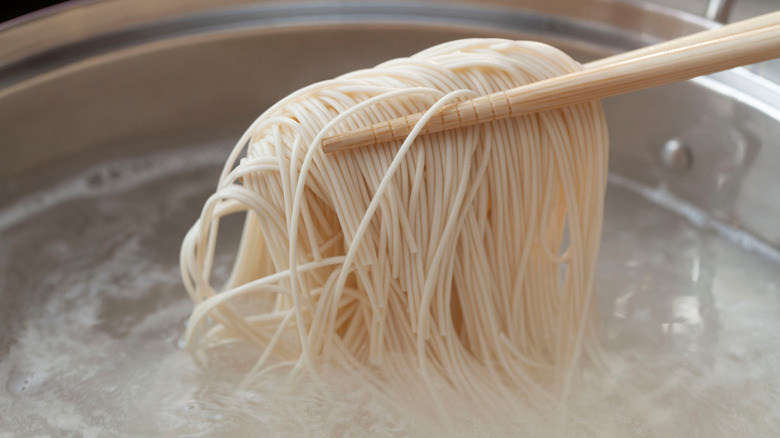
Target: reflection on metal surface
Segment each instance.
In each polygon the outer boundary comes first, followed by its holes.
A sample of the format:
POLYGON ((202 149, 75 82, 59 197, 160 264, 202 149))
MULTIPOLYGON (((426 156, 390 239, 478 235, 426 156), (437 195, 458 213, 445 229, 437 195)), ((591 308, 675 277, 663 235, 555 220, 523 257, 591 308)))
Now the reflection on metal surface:
MULTIPOLYGON (((479 2, 453 2, 445 0, 430 0, 424 3, 408 0, 396 2, 363 0, 332 3, 304 0, 289 2, 254 0, 202 0, 187 2, 176 0, 105 0, 88 2, 78 2, 56 14, 38 16, 0 26, 0 66, 58 47, 155 23, 180 19, 219 20, 220 15, 261 9, 271 11, 282 9, 290 10, 329 7, 337 7, 345 11, 378 7, 377 13, 381 14, 383 8, 411 11, 419 7, 456 11, 462 6, 484 9, 499 8, 506 12, 519 11, 554 15, 615 28, 631 33, 636 31, 655 38, 669 39, 701 30, 706 22, 688 14, 670 16, 671 10, 657 13, 641 4, 603 0, 585 0, 574 2, 567 0, 524 0, 521 5, 511 0, 490 0, 479 2)), ((407 18, 415 16, 410 13, 406 13, 407 18)))
MULTIPOLYGON (((70 44, 57 46, 4 63, 0 57, 0 98, 14 90, 2 90, 28 78, 34 77, 58 68, 109 53, 147 44, 198 38, 208 34, 213 38, 219 38, 219 34, 265 32, 271 29, 276 32, 289 31, 304 32, 308 30, 316 31, 325 26, 343 27, 348 26, 365 28, 365 26, 390 27, 412 31, 420 28, 455 27, 488 33, 493 32, 512 31, 535 35, 539 38, 553 38, 574 40, 615 50, 627 50, 646 44, 635 35, 616 26, 610 26, 524 8, 509 8, 484 4, 478 6, 466 4, 414 3, 391 3, 370 1, 339 3, 262 3, 199 14, 178 16, 115 30, 89 38, 83 38, 70 44)), ((4 32, 0 32, 1 45, 4 32)))
POLYGON ((690 169, 693 164, 693 155, 689 146, 677 138, 673 138, 665 142, 661 150, 661 161, 664 166, 671 171, 682 171, 690 169))
POLYGON ((734 0, 708 0, 704 14, 705 18, 721 23, 727 23, 734 3, 734 0))

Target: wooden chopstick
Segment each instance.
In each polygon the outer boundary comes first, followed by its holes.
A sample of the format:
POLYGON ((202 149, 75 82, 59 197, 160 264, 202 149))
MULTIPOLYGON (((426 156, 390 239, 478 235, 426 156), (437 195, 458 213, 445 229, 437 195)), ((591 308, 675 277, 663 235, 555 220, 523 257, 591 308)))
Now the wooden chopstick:
MULTIPOLYGON (((561 107, 641 90, 680 81, 737 67, 780 57, 780 11, 761 16, 589 63, 584 70, 544 80, 512 89, 445 106, 425 125, 420 135, 428 134, 561 107)), ((405 138, 424 114, 417 113, 325 138, 322 143, 324 152, 336 152, 405 138)))
POLYGON ((611 56, 585 64, 585 68, 593 68, 628 60, 641 56, 647 55, 673 49, 677 49, 715 39, 739 34, 745 32, 771 26, 780 23, 780 12, 774 12, 743 20, 667 41, 611 56))

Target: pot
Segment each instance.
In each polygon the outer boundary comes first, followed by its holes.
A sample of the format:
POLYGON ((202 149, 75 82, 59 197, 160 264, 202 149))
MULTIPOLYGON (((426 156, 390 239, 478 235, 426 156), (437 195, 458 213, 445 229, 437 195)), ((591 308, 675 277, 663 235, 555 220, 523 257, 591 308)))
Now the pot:
MULTIPOLYGON (((713 27, 713 21, 648 3, 589 0, 341 2, 106 0, 76 2, 0 26, 0 359, 0 436, 65 435, 304 434, 317 430, 336 436, 368 434, 360 402, 306 405, 303 421, 286 421, 279 399, 300 407, 281 385, 251 394, 240 406, 226 400, 241 372, 221 372, 251 364, 252 354, 227 348, 205 366, 175 347, 192 306, 178 279, 178 246, 207 196, 214 191, 221 164, 245 128, 272 103, 304 85, 415 52, 441 42, 464 37, 502 37, 551 43, 582 62, 713 27)), ((772 62, 604 100, 611 137, 610 172, 603 245, 597 283, 605 346, 617 364, 613 387, 604 384, 601 399, 618 398, 615 387, 627 379, 635 383, 643 397, 582 408, 583 418, 600 418, 605 432, 643 434, 729 436, 749 430, 756 436, 780 428, 780 361, 780 294, 780 174, 780 67, 772 62)), ((373 435, 415 433, 414 426, 368 413, 373 435)), ((582 424, 573 435, 593 432, 582 424)))

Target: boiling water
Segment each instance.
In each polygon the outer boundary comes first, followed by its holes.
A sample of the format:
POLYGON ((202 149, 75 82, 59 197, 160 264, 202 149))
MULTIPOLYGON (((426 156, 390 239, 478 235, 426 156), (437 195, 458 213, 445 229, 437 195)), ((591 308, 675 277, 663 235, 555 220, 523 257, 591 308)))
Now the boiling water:
MULTIPOLYGON (((272 376, 243 391, 235 388, 258 352, 244 345, 220 348, 200 360, 176 347, 192 305, 179 281, 178 252, 181 240, 214 187, 226 149, 209 147, 108 164, 0 211, 0 436, 4 438, 28 436, 430 436, 429 423, 363 389, 345 376, 334 375, 325 389, 272 376)), ((641 436, 688 437, 775 436, 780 427, 780 267, 776 252, 739 232, 712 221, 659 191, 638 187, 619 177, 613 177, 607 193, 605 226, 597 283, 603 335, 612 375, 588 381, 584 392, 572 401, 566 416, 565 436, 641 436)), ((477 420, 451 400, 456 429, 461 436, 543 436, 561 432, 560 415, 518 415, 498 421, 477 420)), ((237 240, 241 225, 237 220, 232 238, 237 240)), ((230 261, 227 247, 220 258, 230 261)))

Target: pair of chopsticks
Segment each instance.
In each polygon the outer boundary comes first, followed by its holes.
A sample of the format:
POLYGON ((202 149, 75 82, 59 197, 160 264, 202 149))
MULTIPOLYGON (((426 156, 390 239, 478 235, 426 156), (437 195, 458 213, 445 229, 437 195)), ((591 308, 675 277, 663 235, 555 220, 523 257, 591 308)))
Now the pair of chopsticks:
MULTIPOLYGON (((775 12, 655 45, 613 56, 586 64, 584 70, 552 78, 442 107, 436 117, 431 118, 421 132, 422 135, 548 110, 659 86, 758 62, 780 57, 780 12, 775 12)), ((336 152, 405 138, 424 114, 416 113, 352 131, 324 138, 322 143, 324 152, 336 152)))

